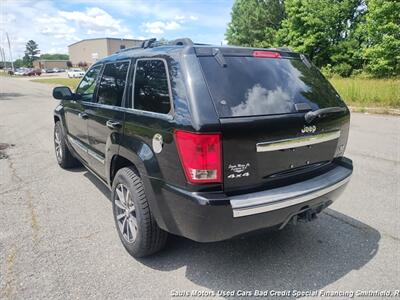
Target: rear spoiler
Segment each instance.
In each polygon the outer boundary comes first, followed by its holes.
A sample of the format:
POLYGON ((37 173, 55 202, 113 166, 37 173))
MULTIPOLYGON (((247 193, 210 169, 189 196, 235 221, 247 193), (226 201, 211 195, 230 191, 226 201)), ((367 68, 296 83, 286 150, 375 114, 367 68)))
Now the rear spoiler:
POLYGON ((285 48, 256 48, 234 47, 223 46, 219 47, 217 46, 213 47, 207 46, 194 46, 194 51, 198 57, 205 56, 215 56, 215 53, 218 53, 224 56, 252 57, 255 51, 268 51, 275 52, 279 53, 282 58, 286 58, 301 59, 301 57, 299 53, 292 52, 285 48))

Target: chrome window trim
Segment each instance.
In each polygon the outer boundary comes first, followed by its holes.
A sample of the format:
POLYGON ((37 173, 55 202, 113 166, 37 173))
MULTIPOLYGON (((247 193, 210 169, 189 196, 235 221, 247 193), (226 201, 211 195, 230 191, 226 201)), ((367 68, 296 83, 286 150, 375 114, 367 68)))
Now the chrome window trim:
POLYGON ((338 131, 333 131, 311 135, 299 137, 288 139, 284 139, 266 142, 257 143, 256 148, 257 152, 264 152, 282 150, 299 147, 308 146, 325 142, 337 139, 340 137, 340 130, 336 130, 338 131))
POLYGON ((84 104, 91 107, 101 108, 108 109, 119 110, 123 110, 124 108, 122 107, 109 105, 107 104, 102 104, 95 102, 81 102, 84 104))
POLYGON ((111 109, 122 107, 124 106, 126 101, 125 97, 126 97, 129 73, 131 64, 131 60, 127 59, 123 59, 125 60, 120 60, 111 62, 107 62, 103 64, 103 67, 100 74, 99 75, 99 82, 97 87, 96 88, 96 94, 95 92, 96 97, 95 102, 89 102, 89 103, 101 105, 97 107, 106 108, 113 108, 111 109), (129 62, 128 69, 126 74, 124 90, 120 106, 106 104, 98 103, 98 96, 101 80, 103 76, 106 66, 110 64, 124 63, 125 62, 129 62))
POLYGON ((110 109, 117 110, 123 112, 130 113, 134 113, 138 115, 147 115, 149 116, 156 115, 159 117, 171 120, 173 119, 173 116, 171 115, 155 113, 156 112, 151 112, 139 110, 135 110, 131 108, 114 106, 103 104, 101 104, 93 102, 81 101, 81 103, 87 106, 99 108, 110 109))
POLYGON ((132 95, 131 107, 126 109, 128 109, 130 113, 131 112, 136 113, 140 115, 144 115, 160 117, 168 119, 173 119, 173 114, 174 110, 173 103, 172 91, 170 79, 169 70, 167 62, 164 58, 155 57, 151 58, 152 57, 149 58, 140 58, 136 59, 135 63, 135 67, 134 71, 132 89, 132 95), (135 108, 134 107, 135 98, 134 100, 135 85, 136 75, 137 69, 137 65, 139 61, 150 61, 153 60, 159 60, 163 62, 164 66, 167 76, 167 80, 168 88, 170 103, 170 111, 166 114, 155 112, 137 109, 135 108))
POLYGON ((137 115, 152 116, 157 116, 155 117, 163 118, 168 120, 172 120, 173 119, 173 115, 169 114, 171 113, 165 114, 148 111, 131 108, 126 108, 126 112, 129 113, 133 113, 137 115))

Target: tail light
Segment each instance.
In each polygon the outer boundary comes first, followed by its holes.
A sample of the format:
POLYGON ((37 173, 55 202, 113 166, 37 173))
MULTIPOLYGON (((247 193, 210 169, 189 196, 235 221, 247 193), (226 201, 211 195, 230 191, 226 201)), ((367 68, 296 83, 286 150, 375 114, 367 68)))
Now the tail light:
POLYGON ((181 162, 183 166, 187 180, 192 183, 220 183, 222 177, 221 138, 221 134, 210 134, 194 133, 178 130, 175 133, 175 138, 181 162))
POLYGON ((270 58, 281 58, 281 54, 279 52, 271 51, 253 51, 253 57, 270 58))

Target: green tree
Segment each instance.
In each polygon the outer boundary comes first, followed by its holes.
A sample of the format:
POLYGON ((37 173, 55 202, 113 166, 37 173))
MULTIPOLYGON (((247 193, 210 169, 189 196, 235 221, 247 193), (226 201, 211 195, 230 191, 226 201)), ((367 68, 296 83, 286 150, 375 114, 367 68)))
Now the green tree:
POLYGON ((368 71, 374 75, 379 77, 400 75, 400 2, 397 0, 370 0, 367 2, 368 8, 366 19, 365 29, 367 38, 364 53, 366 61, 366 67, 368 71))
POLYGON ((332 66, 332 72, 345 77, 349 76, 356 71, 361 72, 364 66, 365 59, 363 53, 363 45, 365 41, 365 33, 363 30, 363 23, 365 20, 365 16, 364 11, 358 22, 354 24, 354 28, 350 29, 347 37, 341 40, 336 44, 331 47, 331 54, 330 58, 332 66))
POLYGON ((285 12, 283 2, 283 0, 236 0, 233 6, 231 14, 231 21, 228 26, 226 34, 225 33, 228 44, 234 45, 258 47, 269 47, 275 44, 275 37, 277 32, 281 25, 282 20, 285 18, 285 12))
POLYGON ((16 68, 25 67, 26 65, 23 59, 16 59, 14 62, 14 67, 16 68))
POLYGON ((39 55, 40 51, 38 48, 38 44, 35 41, 31 40, 26 44, 26 48, 24 58, 23 56, 24 63, 31 67, 32 67, 33 63, 33 61, 39 58, 38 53, 39 55))
POLYGON ((342 42, 348 41, 353 37, 353 33, 356 29, 363 14, 362 5, 362 0, 285 0, 285 9, 287 17, 282 23, 282 27, 277 36, 277 43, 291 47, 300 52, 307 54, 317 66, 321 67, 330 63, 343 64, 344 69, 353 68, 351 64, 352 59, 347 55, 343 56, 348 48, 354 46, 358 39, 354 39, 350 45, 342 42), (333 61, 332 55, 336 55, 333 61), (348 63, 350 67, 346 66, 348 63))
POLYGON ((40 55, 40 59, 49 60, 69 60, 69 55, 67 54, 60 54, 56 53, 54 54, 42 54, 40 55))

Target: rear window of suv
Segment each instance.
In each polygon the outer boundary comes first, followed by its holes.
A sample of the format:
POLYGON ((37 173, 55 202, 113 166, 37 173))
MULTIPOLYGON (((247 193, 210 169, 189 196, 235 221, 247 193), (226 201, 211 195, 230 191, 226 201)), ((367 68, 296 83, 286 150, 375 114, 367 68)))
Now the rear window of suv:
POLYGON ((343 106, 342 102, 336 92, 330 84, 314 66, 307 65, 300 59, 283 59, 252 57, 239 57, 225 56, 226 66, 222 66, 214 56, 199 57, 199 58, 210 92, 220 117, 235 117, 280 114, 297 112, 294 104, 305 103, 313 110, 326 107, 337 106, 343 106))

